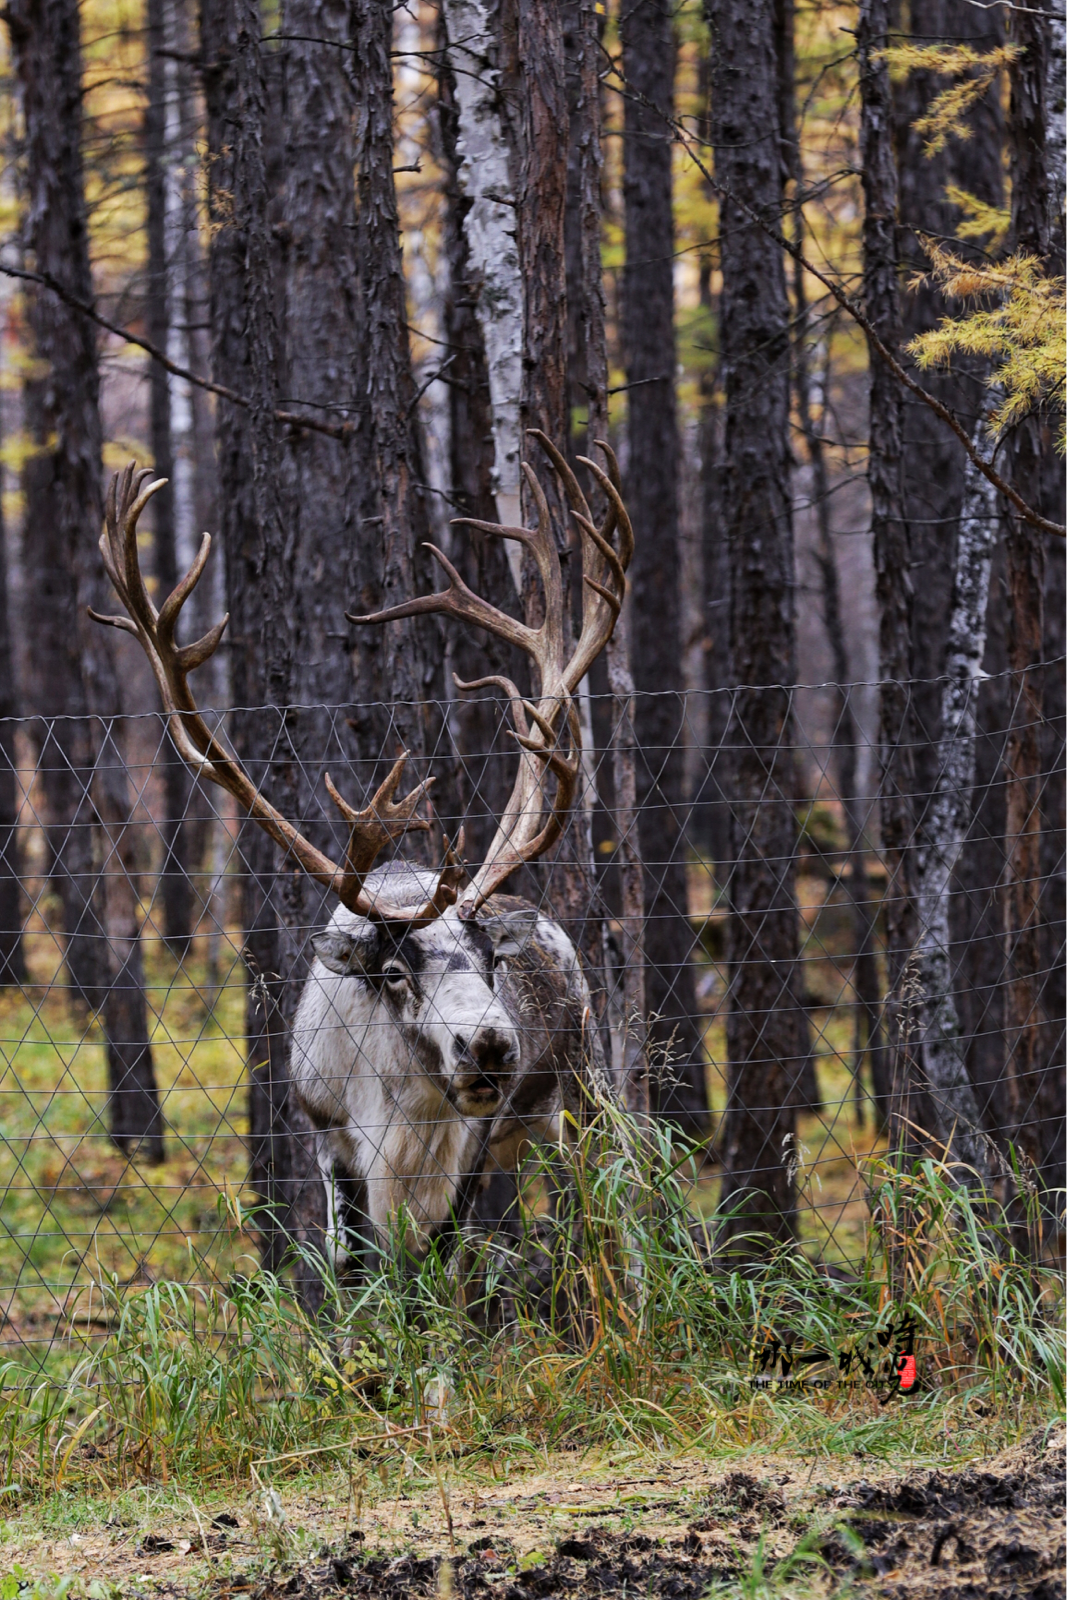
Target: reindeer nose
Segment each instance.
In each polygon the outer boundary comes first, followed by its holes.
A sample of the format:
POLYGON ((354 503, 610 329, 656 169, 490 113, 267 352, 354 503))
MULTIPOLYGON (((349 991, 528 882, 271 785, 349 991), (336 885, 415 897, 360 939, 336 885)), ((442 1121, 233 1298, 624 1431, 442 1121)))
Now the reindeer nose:
POLYGON ((510 1071, 514 1063, 514 1052, 512 1044, 506 1035, 491 1027, 478 1030, 471 1040, 467 1049, 467 1053, 480 1070, 487 1074, 497 1074, 510 1071))
POLYGON ((507 1035, 491 1027, 479 1028, 469 1040, 461 1036, 456 1037, 458 1075, 455 1083, 469 1096, 488 1101, 499 1097, 501 1090, 501 1077, 511 1074, 515 1061, 515 1050, 507 1035))

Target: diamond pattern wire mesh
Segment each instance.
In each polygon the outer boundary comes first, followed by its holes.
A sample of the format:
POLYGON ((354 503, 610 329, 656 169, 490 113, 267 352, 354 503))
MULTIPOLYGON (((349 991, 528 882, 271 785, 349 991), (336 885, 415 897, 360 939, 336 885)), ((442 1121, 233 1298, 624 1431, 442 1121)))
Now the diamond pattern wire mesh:
MULTIPOLYGON (((95 767, 73 772, 62 719, 8 724, 17 778, 15 827, 0 839, 5 872, 19 875, 24 980, 0 989, 0 1348, 44 1351, 70 1333, 105 1332, 108 1320, 93 1284, 223 1283, 254 1264, 254 1241, 231 1226, 235 1203, 249 1202, 249 1111, 242 903, 252 828, 226 795, 189 780, 181 819, 166 816, 167 766, 177 762, 161 717, 143 715, 94 732, 95 767), (84 845, 94 873, 78 931, 116 983, 143 987, 165 1149, 161 1163, 116 1146, 109 1132, 107 1006, 77 983, 68 963, 62 862, 84 845), (129 811, 124 825, 96 808, 100 769, 121 750, 129 811), (166 874, 185 874, 192 896, 188 947, 165 924, 166 874), (70 780, 68 816, 50 810, 59 770, 70 780), (139 938, 123 940, 122 889, 139 922, 139 938)), ((801 1098, 797 1135, 801 1241, 830 1262, 845 1263, 861 1252, 866 1216, 862 1161, 885 1147, 873 1110, 856 981, 856 922, 850 886, 859 865, 836 788, 836 729, 823 745, 805 741, 794 717, 788 752, 766 752, 765 805, 789 803, 796 819, 795 872, 800 982, 783 981, 784 1004, 800 999, 804 1022, 794 1071, 801 1098)), ((693 1176, 692 1205, 707 1214, 720 1191, 719 1141, 726 1091, 726 1017, 736 979, 727 966, 727 929, 736 855, 754 815, 731 795, 733 745, 741 739, 729 692, 672 702, 676 739, 685 745, 688 798, 675 819, 671 860, 655 855, 656 828, 644 839, 647 902, 684 929, 711 1119, 710 1156, 693 1176), (729 730, 708 745, 708 728, 729 730)), ((968 1063, 988 1133, 1004 1127, 1007 965, 1003 930, 1005 739, 1003 719, 979 734, 973 828, 956 876, 952 907, 953 971, 968 1063)), ((372 720, 393 752, 392 707, 315 708, 315 728, 327 731, 314 767, 299 758, 291 730, 307 712, 259 711, 273 728, 269 760, 248 765, 257 781, 286 762, 306 814, 293 819, 339 858, 344 838, 324 802, 323 771, 329 768, 347 798, 361 804, 385 768, 356 759, 353 732, 372 720)), ((428 754, 411 760, 402 788, 435 774, 438 823, 449 836, 467 819, 467 862, 478 863, 517 756, 501 734, 500 706, 486 751, 459 755, 455 704, 424 708, 428 754)), ((1063 1061, 1062 728, 1042 727, 1041 804, 1047 818, 1041 842, 1041 963, 1033 978, 1044 1063, 1063 1061)), ((620 990, 618 840, 613 825, 611 701, 594 699, 588 707, 595 736, 585 807, 569 825, 595 862, 593 913, 604 925, 605 967, 592 976, 597 1009, 620 990)), ((862 819, 865 876, 875 915, 894 891, 878 849, 877 762, 864 749, 858 771, 872 774, 853 809, 862 819)), ((287 1015, 332 903, 315 889, 305 923, 290 928, 287 1015)), ((663 801, 655 787, 670 751, 639 752, 639 785, 649 818, 663 801)), ((542 864, 519 873, 509 889, 549 907, 555 868, 542 864)), ((440 860, 440 836, 410 835, 400 851, 427 865, 440 860)), ((1041 1114, 1032 1084, 1023 1083, 1015 1126, 1041 1114)), ((883 928, 877 923, 879 985, 884 1000, 883 928)), ((928 793, 915 796, 920 825, 928 793)), ((992 686, 1006 704, 1008 680, 992 686)))

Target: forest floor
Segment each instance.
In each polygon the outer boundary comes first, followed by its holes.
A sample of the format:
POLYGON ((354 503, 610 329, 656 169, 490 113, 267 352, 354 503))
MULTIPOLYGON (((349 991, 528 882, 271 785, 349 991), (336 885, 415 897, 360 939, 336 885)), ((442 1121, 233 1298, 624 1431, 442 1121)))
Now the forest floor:
MULTIPOLYGON (((769 1454, 586 1456, 556 1454, 532 1465, 486 1460, 466 1470, 442 1463, 441 1476, 414 1473, 384 1488, 372 1475, 350 1481, 333 1473, 273 1489, 193 1498, 161 1484, 113 1495, 108 1502, 60 1494, 0 1525, 0 1595, 38 1600, 85 1596, 92 1600, 320 1600, 347 1595, 387 1600, 523 1600, 610 1595, 676 1600, 848 1595, 865 1600, 1061 1600, 1064 1595, 1064 1431, 1057 1424, 1034 1427, 1032 1417, 1021 1438, 985 1457, 979 1431, 953 1443, 947 1434, 921 1467, 886 1457, 769 1454)), ((991 1420, 989 1444, 1005 1433, 991 1420)))

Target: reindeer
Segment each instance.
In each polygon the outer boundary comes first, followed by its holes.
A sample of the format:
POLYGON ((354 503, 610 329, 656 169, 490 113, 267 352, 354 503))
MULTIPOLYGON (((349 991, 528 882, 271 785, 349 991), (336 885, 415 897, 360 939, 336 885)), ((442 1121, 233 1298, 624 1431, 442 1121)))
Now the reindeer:
POLYGON ((537 670, 539 698, 526 700, 511 679, 496 675, 456 685, 462 690, 498 687, 509 701, 520 758, 515 783, 483 864, 470 877, 461 863, 462 834, 435 871, 399 859, 375 868, 380 851, 410 831, 431 828, 418 810, 434 780, 426 779, 398 800, 405 752, 365 808, 354 809, 325 775, 326 791, 350 828, 345 860, 339 865, 319 850, 271 805, 198 712, 187 677, 217 650, 228 616, 196 643, 180 646, 174 637, 179 615, 204 570, 213 541, 206 532, 191 570, 157 611, 145 588, 137 551, 138 516, 164 483, 132 465, 111 481, 99 549, 127 616, 93 617, 135 635, 152 666, 175 747, 196 772, 229 791, 284 852, 340 902, 314 944, 315 956, 291 1031, 291 1084, 317 1130, 329 1208, 328 1241, 339 1263, 347 1250, 346 1205, 367 1216, 380 1247, 404 1206, 419 1250, 465 1215, 491 1173, 514 1173, 531 1140, 556 1137, 563 1112, 577 1112, 587 1073, 603 1071, 588 987, 578 954, 561 926, 530 903, 499 892, 515 869, 544 855, 559 837, 577 790, 582 752, 575 694, 612 632, 622 606, 633 541, 613 452, 598 440, 608 470, 582 458, 605 496, 606 514, 598 527, 571 468, 543 433, 534 432, 555 469, 580 534, 583 584, 581 633, 568 655, 565 643, 565 590, 544 489, 528 464, 523 469, 538 514, 535 530, 460 518, 453 523, 523 545, 537 566, 544 594, 544 621, 536 628, 508 616, 471 591, 443 552, 427 546, 449 580, 448 588, 351 621, 366 626, 437 612, 493 634, 524 651, 537 670))

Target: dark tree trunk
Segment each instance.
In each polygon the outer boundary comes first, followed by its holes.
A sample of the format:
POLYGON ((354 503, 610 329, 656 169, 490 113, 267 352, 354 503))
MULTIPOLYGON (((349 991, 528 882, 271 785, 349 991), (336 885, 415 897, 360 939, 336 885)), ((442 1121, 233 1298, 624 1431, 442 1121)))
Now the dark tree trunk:
MULTIPOLYGON (((572 629, 576 578, 567 559, 571 532, 555 484, 539 446, 526 438, 525 429, 539 428, 565 453, 569 443, 566 282, 566 216, 568 179, 569 123, 562 8, 552 0, 511 0, 500 8, 501 62, 506 101, 513 113, 508 130, 514 186, 518 197, 516 238, 522 291, 522 359, 520 417, 522 454, 541 475, 572 601, 565 618, 565 629, 572 629)), ((598 1012, 602 1009, 602 922, 588 817, 579 798, 565 832, 538 872, 544 904, 559 918, 581 952, 598 1012)), ((529 625, 539 625, 543 616, 542 594, 534 563, 525 555, 522 564, 522 609, 529 625)), ((524 481, 521 498, 524 523, 536 520, 535 504, 524 481)))
MULTIPOLYGON (((353 387, 366 403, 363 499, 353 540, 348 594, 359 598, 358 613, 398 604, 436 583, 437 570, 422 549, 429 530, 407 329, 407 317, 393 161, 392 9, 377 0, 353 0, 354 77, 357 89, 358 257, 361 280, 363 331, 353 387)), ((360 631, 357 679, 361 700, 379 699, 388 713, 376 719, 378 752, 391 764, 398 741, 417 758, 434 749, 437 735, 434 703, 442 698, 443 637, 439 624, 423 617, 360 631)), ((417 849, 425 836, 415 834, 404 848, 417 849)), ((447 816, 450 806, 443 796, 437 795, 447 816)))
POLYGON ((601 192, 602 175, 599 19, 592 0, 565 0, 562 10, 569 135, 565 235, 567 320, 567 392, 572 457, 578 454, 593 455, 594 440, 607 437, 607 360, 601 256, 602 203, 601 192))
POLYGON ((565 230, 569 129, 560 9, 550 0, 517 0, 516 50, 518 63, 521 170, 519 221, 519 248, 524 290, 524 380, 522 402, 522 426, 541 428, 559 448, 565 448, 569 437, 566 346, 567 340, 565 230))
MULTIPOLYGON (((887 996, 882 1049, 875 1052, 872 1069, 876 1099, 889 1109, 892 1140, 910 1142, 909 1119, 917 1114, 910 1062, 902 1039, 903 989, 906 962, 916 940, 915 906, 910 882, 914 791, 913 727, 909 699, 913 589, 910 534, 905 515, 902 476, 903 407, 898 383, 873 351, 869 355, 869 484, 879 626, 880 824, 887 879, 883 908, 887 957, 887 996)), ((898 183, 893 141, 892 102, 888 68, 878 57, 890 33, 890 0, 862 0, 857 37, 860 61, 862 178, 865 204, 863 240, 865 309, 883 344, 892 351, 899 351, 901 334, 897 224, 898 183)))
MULTIPOLYGON (((147 0, 148 92, 144 129, 148 259, 145 298, 145 319, 148 338, 158 349, 168 351, 171 331, 171 265, 168 260, 166 145, 166 61, 167 37, 163 0, 147 0)), ((164 761, 164 815, 161 827, 163 854, 159 887, 165 943, 179 962, 187 956, 192 934, 193 900, 190 875, 189 830, 184 826, 191 789, 189 770, 161 728, 161 751, 164 761)), ((168 479, 168 487, 157 494, 152 502, 155 575, 162 597, 174 590, 178 574, 175 515, 175 465, 171 411, 171 377, 160 363, 150 361, 150 441, 155 475, 168 479)))
POLYGON ((26 970, 22 936, 20 893, 22 856, 18 824, 19 792, 14 720, 20 711, 14 664, 14 653, 8 592, 6 527, 0 498, 0 987, 16 987, 26 982, 26 970))
MULTIPOLYGON (((279 343, 275 320, 275 281, 268 213, 270 197, 265 154, 267 104, 257 7, 248 0, 206 0, 201 9, 213 218, 211 285, 214 372, 253 402, 247 413, 221 404, 217 412, 220 507, 232 632, 230 637, 235 747, 254 779, 286 816, 298 817, 297 762, 291 759, 277 709, 291 705, 293 669, 292 549, 288 542, 280 469, 281 444, 273 417, 278 401, 279 343)), ((247 821, 241 833, 246 958, 251 974, 247 1014, 250 1085, 251 1180, 267 1212, 262 1234, 264 1263, 276 1271, 294 1246, 298 1254, 295 1273, 305 1301, 314 1308, 321 1296, 321 1276, 304 1252, 321 1252, 326 1203, 309 1130, 289 1091, 286 1024, 294 1005, 286 964, 300 938, 299 909, 291 905, 270 839, 247 821)))
POLYGON ((724 428, 721 351, 721 318, 711 290, 713 263, 710 253, 702 258, 699 271, 700 302, 710 323, 714 318, 716 349, 715 366, 701 375, 699 441, 701 485, 701 544, 705 630, 704 645, 704 685, 707 692, 704 765, 693 818, 700 845, 709 852, 715 868, 717 888, 721 888, 727 874, 730 848, 730 820, 725 751, 729 706, 730 660, 729 638, 730 566, 724 502, 724 428))
MULTIPOLYGON (((945 663, 946 633, 942 623, 951 603, 958 522, 963 496, 965 453, 948 429, 932 423, 927 407, 908 393, 902 399, 902 484, 910 532, 913 581, 912 614, 912 704, 916 738, 915 771, 917 793, 929 794, 935 782, 941 708, 941 676, 945 663)), ((919 232, 951 238, 960 214, 945 196, 946 185, 955 183, 991 205, 1002 204, 1003 122, 996 93, 989 93, 968 115, 972 134, 966 141, 952 140, 933 158, 925 153, 923 136, 912 126, 945 82, 934 74, 918 70, 892 88, 899 189, 899 254, 907 273, 922 274, 929 266, 919 232)), ((1004 40, 1000 14, 977 9, 966 0, 910 0, 908 29, 919 46, 933 39, 959 40, 984 50, 1004 40)), ((951 372, 923 374, 923 381, 950 407, 973 422, 982 409, 986 368, 955 361, 951 372)), ((932 282, 909 288, 901 303, 901 339, 905 345, 952 310, 932 282)))
MULTIPOLYGON (((129 873, 127 780, 111 721, 121 711, 119 681, 109 639, 86 615, 86 603, 111 610, 109 592, 95 547, 102 516, 99 378, 93 326, 51 294, 40 290, 28 299, 28 321, 36 372, 25 384, 27 429, 36 446, 24 469, 25 554, 35 677, 32 689, 36 713, 59 718, 41 736, 40 770, 47 808, 50 872, 62 898, 68 976, 77 997, 102 1010, 109 1078, 109 1128, 118 1147, 157 1160, 163 1155, 162 1123, 150 1049, 136 897, 129 873), (103 836, 109 871, 98 876, 93 845, 98 828, 103 836)), ((78 9, 70 0, 26 0, 8 11, 26 127, 27 243, 38 269, 50 273, 82 301, 92 298, 81 148, 81 63, 78 9)))
MULTIPOLYGON (((644 943, 645 923, 644 875, 638 836, 636 743, 630 643, 633 599, 628 600, 605 652, 609 717, 595 717, 593 700, 586 698, 581 709, 588 787, 580 823, 586 861, 593 862, 594 807, 598 804, 595 739, 598 731, 611 748, 611 800, 612 866, 618 893, 618 933, 600 919, 601 971, 604 986, 603 1033, 618 1088, 629 1110, 640 1117, 648 1117, 650 1100, 644 943)), ((576 460, 579 455, 601 460, 595 441, 608 439, 608 370, 601 249, 603 168, 599 66, 601 20, 590 0, 567 0, 562 12, 569 141, 565 230, 567 325, 567 379, 571 459, 597 512, 603 497, 576 460)))
MULTIPOLYGON (((293 37, 284 50, 285 193, 283 202, 284 284, 283 399, 339 421, 360 422, 352 381, 360 338, 353 137, 355 93, 346 53, 337 47, 349 40, 350 8, 345 0, 284 0, 281 31, 293 37)), ((346 719, 335 711, 352 698, 351 635, 345 616, 346 594, 343 579, 352 545, 361 537, 356 522, 358 450, 319 434, 292 429, 281 452, 291 579, 289 613, 293 644, 290 690, 293 707, 286 717, 286 750, 297 763, 297 803, 301 829, 327 852, 344 850, 343 825, 324 788, 324 772, 342 773, 359 754, 376 759, 378 751, 359 751, 346 719)), ((331 908, 323 906, 323 893, 306 874, 288 876, 285 923, 299 933, 299 947, 289 952, 284 966, 295 995, 308 963, 307 938, 331 908)))
MULTIPOLYGON (((359 308, 354 163, 355 87, 348 54, 338 47, 350 41, 351 8, 346 0, 284 0, 281 32, 292 36, 282 56, 285 184, 281 228, 284 257, 284 333, 281 390, 284 401, 340 421, 360 422, 354 376, 363 326, 359 308)), ((345 620, 345 576, 353 547, 358 541, 360 446, 293 429, 284 443, 282 473, 290 580, 291 673, 284 749, 293 768, 292 795, 301 830, 339 860, 347 843, 341 819, 327 798, 324 781, 327 771, 347 790, 343 776, 362 755, 361 777, 370 780, 379 749, 363 747, 342 708, 352 700, 352 630, 345 620)), ((310 938, 332 913, 333 903, 306 874, 288 872, 280 882, 282 1014, 289 1028, 312 957, 310 938)), ((286 1117, 292 1146, 287 1211, 307 1237, 312 1212, 321 1231, 323 1192, 316 1157, 316 1133, 300 1107, 291 1103, 286 1117)))
MULTIPOLYGON (((1045 975, 1044 1009, 1049 1023, 1044 1059, 1046 1063, 1041 1088, 1038 1163, 1045 1189, 1052 1195, 1061 1194, 1067 1185, 1067 1077, 1057 1064, 1064 1061, 1064 1028, 1067 1015, 1067 876, 1065 872, 1065 800, 1065 688, 1064 661, 1067 627, 1067 554, 1061 541, 1050 540, 1045 547, 1044 656, 1040 768, 1046 779, 1042 795, 1041 875, 1042 879, 1042 970, 1045 975)), ((1048 229, 1047 271, 1062 277, 1064 270, 1065 77, 1067 73, 1067 28, 1062 14, 1049 7, 1046 62, 1044 148, 1047 181, 1048 229)), ((1055 517, 1062 516, 1062 470, 1055 451, 1045 444, 1041 488, 1055 517)))
MULTIPOLYGON (((1048 1004, 1062 990, 1061 955, 1043 922, 1042 865, 1060 854, 1052 841, 1062 842, 1062 782, 1059 771, 1047 772, 1042 763, 1043 746, 1050 755, 1062 706, 1061 665, 1046 670, 1046 590, 1054 601, 1062 587, 1062 551, 1048 551, 1047 540, 1009 510, 1007 544, 1010 623, 1011 712, 1006 751, 1006 861, 1004 914, 1007 970, 1008 1107, 1014 1142, 1048 1187, 1062 1186, 1063 1056, 1053 1053, 1063 1014, 1049 1013, 1048 1004), (1049 984, 1042 968, 1045 955, 1053 955, 1055 979, 1049 984), (1053 848, 1043 850, 1043 834, 1047 828, 1053 848)), ((1022 53, 1011 67, 1010 139, 1013 249, 1041 257, 1050 273, 1063 272, 1063 240, 1050 227, 1063 183, 1062 160, 1050 166, 1049 119, 1063 110, 1049 106, 1054 27, 1062 28, 1062 20, 1033 11, 1011 13, 1011 34, 1022 53)), ((1016 428, 1009 441, 1010 476, 1017 489, 1048 516, 1058 517, 1062 510, 1062 470, 1055 458, 1051 419, 1033 415, 1016 428)), ((1047 620, 1062 639, 1062 617, 1057 610, 1047 620)), ((1053 898, 1050 905, 1056 923, 1061 921, 1053 898)), ((1053 871, 1062 875, 1061 859, 1053 871)))
POLYGON ((791 687, 795 681, 794 561, 791 510, 789 431, 790 368, 789 312, 782 250, 740 212, 730 194, 771 218, 782 211, 782 181, 774 5, 765 0, 708 0, 713 70, 713 122, 717 176, 727 190, 720 208, 722 278, 721 327, 726 400, 726 508, 732 577, 730 623, 734 700, 729 736, 734 749, 729 948, 731 991, 727 1026, 728 1096, 724 1130, 723 1204, 735 1210, 726 1236, 757 1233, 784 1241, 795 1236, 795 1081, 797 1073, 798 921, 795 892, 796 825, 793 802, 791 687))
MULTIPOLYGON (((1066 551, 1053 540, 1046 548, 1045 624, 1040 771, 1046 775, 1042 796, 1042 835, 1041 839, 1042 921, 1041 970, 1044 975, 1044 1011, 1048 1020, 1041 1089, 1037 1160, 1044 1187, 1052 1196, 1067 1188, 1067 1103, 1067 1080, 1060 1064, 1064 1059, 1064 1027, 1067 1014, 1067 910, 1065 899, 1065 682, 1063 667, 1067 610, 1066 551)), ((1049 449, 1044 466, 1052 489, 1059 465, 1054 449, 1049 449)), ((1049 506, 1056 503, 1050 493, 1049 506)))
POLYGON ((679 443, 675 396, 675 345, 673 288, 672 129, 675 45, 672 8, 662 0, 637 0, 622 16, 623 71, 632 92, 625 99, 624 168, 626 255, 622 295, 622 350, 628 387, 628 440, 627 501, 635 532, 635 553, 630 575, 632 589, 631 638, 638 750, 637 795, 641 857, 644 862, 646 991, 653 1113, 668 1118, 695 1141, 709 1134, 705 1069, 691 958, 695 937, 689 921, 685 824, 678 473, 679 443))

